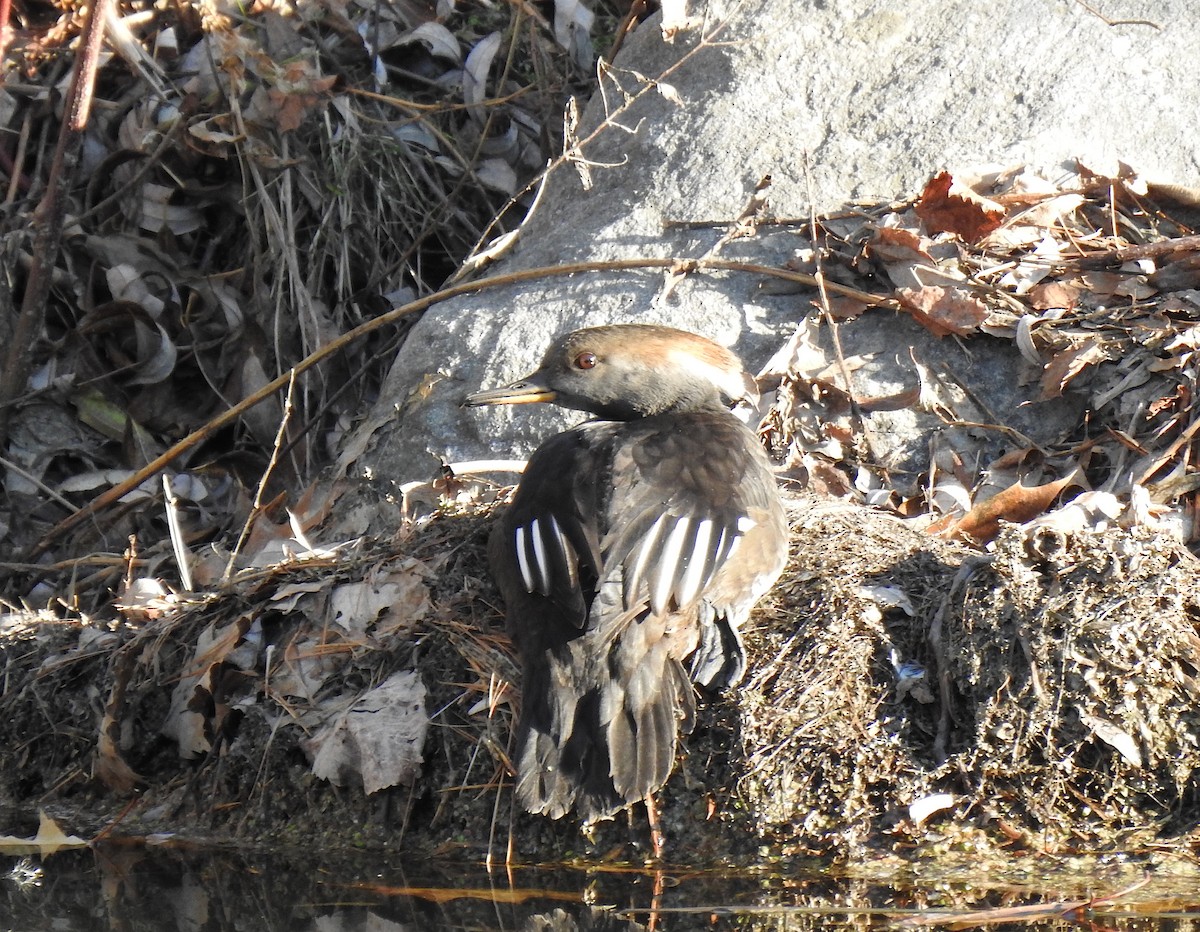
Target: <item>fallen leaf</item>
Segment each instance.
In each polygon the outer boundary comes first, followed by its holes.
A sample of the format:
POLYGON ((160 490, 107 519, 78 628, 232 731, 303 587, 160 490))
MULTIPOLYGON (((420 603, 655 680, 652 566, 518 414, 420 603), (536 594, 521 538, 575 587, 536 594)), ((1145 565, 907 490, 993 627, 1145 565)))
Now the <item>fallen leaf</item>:
POLYGON ((425 44, 432 55, 458 63, 462 63, 462 56, 460 44, 452 32, 445 26, 438 22, 430 21, 418 26, 408 34, 400 39, 397 44, 419 40, 425 44))
POLYGON ((1110 528, 1125 511, 1125 507, 1118 497, 1109 492, 1085 491, 1064 505, 1027 523, 1025 530, 1031 534, 1043 530, 1061 534, 1074 534, 1085 530, 1104 531, 1110 528))
POLYGON ((420 676, 414 671, 402 671, 392 675, 386 682, 362 695, 301 746, 312 756, 312 772, 318 777, 340 786, 356 773, 360 775, 364 790, 368 795, 387 787, 400 784, 411 785, 418 775, 424 761, 423 748, 429 720, 425 705, 426 690, 420 676))
POLYGON ((934 813, 950 808, 955 805, 955 797, 948 793, 938 793, 926 796, 914 801, 909 807, 909 814, 914 823, 919 826, 934 813))
POLYGON ((1045 310, 1053 308, 1069 309, 1074 308, 1080 295, 1084 292, 1084 285, 1077 280, 1069 279, 1040 283, 1028 291, 1028 301, 1036 310, 1045 310))
POLYGON ((663 41, 669 44, 673 43, 676 35, 692 27, 694 21, 687 15, 687 4, 682 0, 663 0, 661 7, 662 11, 660 27, 663 41))
POLYGON ((914 230, 900 227, 890 227, 880 226, 875 229, 875 233, 867 247, 870 256, 886 263, 901 261, 914 262, 918 261, 936 267, 936 261, 927 250, 931 244, 914 230))
POLYGON ((590 66, 592 49, 590 39, 591 30, 594 23, 594 15, 590 9, 578 0, 554 0, 555 11, 553 28, 555 40, 562 48, 572 52, 578 63, 584 66, 590 66))
POLYGON ((142 185, 142 196, 140 206, 139 225, 142 229, 155 234, 169 232, 177 236, 193 232, 202 226, 206 219, 194 205, 173 203, 176 193, 174 188, 148 182, 142 185))
POLYGON ((1076 482, 1075 473, 1068 476, 1036 487, 1027 487, 1018 482, 985 501, 975 504, 970 511, 955 523, 937 531, 938 535, 950 539, 970 538, 978 543, 988 543, 999 534, 1001 521, 1022 524, 1043 513, 1064 489, 1076 482))
POLYGON ((464 102, 472 115, 482 120, 484 116, 482 105, 485 98, 488 75, 492 63, 501 45, 502 38, 500 32, 493 32, 479 41, 467 56, 462 76, 462 83, 464 102))
POLYGON ((333 579, 327 576, 317 581, 287 584, 278 588, 270 598, 273 610, 286 614, 295 611, 305 597, 313 593, 320 592, 333 585, 333 579))
POLYGON ((518 184, 518 178, 512 167, 501 158, 489 158, 481 161, 474 169, 476 177, 482 185, 488 188, 510 196, 515 194, 518 184))
POLYGON ((1095 271, 1088 271, 1081 274, 1080 279, 1086 289, 1094 295, 1100 297, 1108 297, 1116 295, 1128 276, 1113 272, 1095 271))
POLYGON ((1028 225, 1041 230, 1052 226, 1074 212, 1085 203, 1084 197, 1075 191, 1051 197, 1042 201, 1027 209, 1016 220, 1022 224, 1028 225))
POLYGON ((858 299, 843 295, 830 295, 828 299, 828 308, 831 315, 838 320, 847 320, 859 317, 869 309, 870 305, 858 299))
POLYGON ((381 583, 355 582, 342 584, 333 591, 330 603, 330 612, 334 621, 352 636, 358 638, 365 637, 366 629, 382 616, 386 621, 384 633, 389 634, 399 630, 409 630, 429 611, 430 605, 427 587, 415 570, 398 571, 390 580, 381 583))
POLYGON ((129 794, 143 778, 130 767, 121 754, 113 735, 119 732, 119 723, 114 720, 110 714, 106 713, 102 721, 97 746, 93 775, 110 790, 120 795, 129 794))
POLYGON ((1045 365, 1041 382, 1041 390, 1038 400, 1042 401, 1059 397, 1070 381, 1076 377, 1088 367, 1104 361, 1108 358, 1108 354, 1096 339, 1090 339, 1079 345, 1058 353, 1045 365))
POLYGON ((346 657, 329 650, 318 639, 309 639, 299 644, 288 643, 281 658, 272 669, 269 684, 272 695, 291 697, 314 701, 327 679, 343 667, 346 657))
POLYGON ((180 678, 172 694, 171 707, 160 731, 177 742, 179 756, 184 759, 193 759, 212 750, 212 738, 220 732, 229 709, 227 703, 229 684, 225 674, 227 666, 234 666, 234 653, 255 620, 249 615, 242 615, 219 629, 215 621, 198 637, 192 661, 180 678))
POLYGON ((918 289, 900 288, 896 293, 899 300, 911 313, 914 318, 938 337, 954 334, 964 336, 976 331, 990 313, 983 302, 960 289, 937 286, 927 286, 918 289))
POLYGON ((857 591, 859 596, 876 604, 885 610, 898 608, 910 617, 915 616, 915 611, 911 599, 903 589, 897 586, 864 584, 858 587, 857 591))
POLYGON ((1108 720, 1088 714, 1083 708, 1077 708, 1080 721, 1097 737, 1115 750, 1133 767, 1140 768, 1143 764, 1141 752, 1135 739, 1126 731, 1108 720))
POLYGON ((862 411, 869 413, 876 412, 904 410, 917 404, 921 397, 922 386, 919 384, 910 388, 902 389, 897 392, 887 395, 873 396, 855 396, 855 401, 862 411))
POLYGON ((974 243, 996 230, 1004 220, 1005 210, 1003 206, 979 195, 967 188, 957 185, 949 172, 942 172, 930 180, 914 208, 929 233, 948 232, 956 234, 968 243, 974 243))
POLYGON ((828 355, 820 346, 820 322, 810 317, 801 321, 788 339, 764 365, 756 377, 760 381, 772 376, 777 377, 787 376, 796 379, 812 379, 829 365, 828 355))

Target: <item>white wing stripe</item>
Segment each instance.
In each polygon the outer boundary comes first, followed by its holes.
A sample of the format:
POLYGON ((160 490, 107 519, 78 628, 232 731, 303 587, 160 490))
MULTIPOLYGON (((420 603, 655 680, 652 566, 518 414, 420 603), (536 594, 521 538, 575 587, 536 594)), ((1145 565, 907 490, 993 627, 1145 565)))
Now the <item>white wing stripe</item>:
POLYGON ((552 530, 555 536, 566 567, 571 587, 576 589, 578 581, 575 552, 557 520, 554 515, 550 515, 549 519, 552 530))
POLYGON ((550 527, 557 540, 559 547, 564 554, 568 552, 568 543, 562 530, 557 520, 554 515, 550 515, 549 518, 550 527))
POLYGON ((731 557, 742 535, 738 527, 722 527, 721 537, 717 547, 715 561, 718 566, 724 565, 731 557))
POLYGON ((677 602, 681 606, 689 604, 698 596, 708 564, 709 551, 714 525, 711 519, 703 519, 697 525, 691 553, 684 575, 676 591, 677 602))
POLYGON ((687 565, 687 559, 683 552, 683 545, 691 527, 691 520, 685 517, 677 520, 663 546, 650 595, 652 610, 657 614, 665 610, 679 573, 682 559, 683 565, 687 565))
POLYGON ((648 530, 644 537, 632 572, 626 575, 625 582, 625 598, 627 606, 633 601, 640 598, 638 590, 645 570, 655 549, 656 542, 666 521, 666 514, 659 516, 648 530))
POLYGON ((526 537, 528 528, 522 524, 515 529, 515 552, 520 572, 526 591, 531 593, 535 591, 536 585, 529 563, 529 557, 526 547, 526 537))
POLYGON ((547 560, 546 547, 539 518, 535 518, 530 524, 530 536, 533 548, 534 564, 543 594, 548 594, 550 587, 550 570, 547 560))

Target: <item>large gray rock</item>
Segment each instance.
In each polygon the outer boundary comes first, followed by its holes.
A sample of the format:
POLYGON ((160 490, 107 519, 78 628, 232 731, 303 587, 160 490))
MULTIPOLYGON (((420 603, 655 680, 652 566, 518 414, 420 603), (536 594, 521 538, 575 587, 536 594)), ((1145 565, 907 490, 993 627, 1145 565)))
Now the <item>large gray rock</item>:
MULTIPOLYGON (((1193 56, 1196 19, 1190 1, 1102 3, 1106 15, 1136 22, 1107 23, 1083 4, 1061 0, 1020 0, 999 6, 963 0, 820 2, 805 0, 749 0, 695 6, 693 23, 666 42, 655 18, 634 32, 617 58, 616 79, 632 94, 645 86, 635 74, 662 78, 668 92, 646 91, 628 105, 611 80, 587 108, 578 134, 592 169, 590 190, 570 164, 557 168, 515 248, 492 273, 589 260, 706 255, 726 229, 693 222, 734 219, 768 173, 773 216, 803 218, 859 198, 888 199, 917 193, 933 171, 1023 162, 1056 181, 1078 160, 1096 170, 1112 169, 1120 158, 1149 178, 1193 186, 1200 182, 1200 151, 1191 135, 1200 105, 1200 86, 1183 73, 1193 56), (711 43, 701 37, 722 25, 711 43)), ((416 325, 396 361, 384 395, 347 446, 341 466, 356 474, 399 482, 430 477, 437 462, 526 455, 542 437, 579 417, 547 408, 460 410, 464 394, 511 379, 532 367, 553 334, 575 327, 617 321, 665 322, 705 334, 737 349, 752 367, 764 361, 810 309, 810 295, 769 295, 753 275, 694 275, 668 290, 661 271, 588 273, 493 289, 436 306, 416 325)), ((846 353, 876 351, 873 389, 911 383, 910 345, 924 364, 967 382, 995 416, 1036 439, 1052 436, 1064 423, 1036 406, 1018 407, 1016 350, 1010 343, 975 337, 967 349, 952 339, 939 340, 906 318, 875 310, 842 328, 846 353)), ((801 243, 792 226, 724 244, 720 257, 778 265, 801 243)), ((918 423, 885 457, 916 470, 923 445, 918 423)), ((905 433, 894 416, 875 425, 884 435, 905 433)))

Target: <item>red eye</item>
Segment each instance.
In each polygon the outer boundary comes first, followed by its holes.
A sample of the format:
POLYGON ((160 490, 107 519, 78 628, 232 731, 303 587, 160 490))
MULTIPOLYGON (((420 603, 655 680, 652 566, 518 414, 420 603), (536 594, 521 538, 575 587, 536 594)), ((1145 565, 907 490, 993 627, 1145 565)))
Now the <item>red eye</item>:
POLYGON ((575 358, 575 367, 586 370, 594 368, 597 364, 597 358, 592 352, 582 352, 575 358))

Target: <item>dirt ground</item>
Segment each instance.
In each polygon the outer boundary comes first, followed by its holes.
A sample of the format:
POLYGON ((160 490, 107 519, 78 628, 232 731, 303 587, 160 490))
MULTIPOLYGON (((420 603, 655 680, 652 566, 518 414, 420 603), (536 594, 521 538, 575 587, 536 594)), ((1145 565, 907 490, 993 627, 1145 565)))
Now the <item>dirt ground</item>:
MULTIPOLYGON (((710 697, 660 801, 669 847, 690 863, 744 863, 767 856, 829 855, 858 863, 1115 852, 1188 870, 1200 820, 1200 713, 1196 709, 1200 608, 1197 562, 1183 547, 1140 530, 1079 531, 1008 528, 990 553, 945 542, 863 507, 805 499, 791 502, 793 555, 784 579, 752 619, 748 679, 730 695, 710 697)), ((33 835, 40 809, 83 836, 173 833, 209 840, 398 850, 518 861, 645 856, 648 835, 641 809, 584 837, 568 818, 556 823, 514 811, 507 753, 517 675, 484 559, 487 509, 466 509, 353 553, 271 568, 197 604, 176 606, 139 624, 7 615, 1 642, 5 686, 0 704, 0 799, 8 832, 33 835), (425 688, 415 747, 396 784, 376 788, 365 737, 327 779, 317 776, 321 730, 349 704, 410 670, 425 688), (383 614, 359 629, 343 629, 325 597, 340 587, 366 582, 409 611, 406 619, 383 614), (287 677, 315 657, 325 665, 308 694, 287 677), (379 580, 417 579, 402 597, 379 580)))
MULTIPOLYGON (((47 101, 85 24, 82 5, 17 4, 22 43, 8 49, 9 128, 21 127, 10 193, 22 195, 0 231, 21 274, 0 293, 11 312, 43 284, 52 297, 25 315, 28 344, 13 356, 33 366, 0 386, 4 453, 0 633, 0 834, 33 837, 42 811, 85 839, 170 833, 196 841, 524 860, 644 859, 649 837, 640 809, 583 837, 577 825, 514 812, 508 748, 520 681, 483 556, 489 505, 454 505, 379 540, 309 543, 320 528, 309 486, 379 390, 412 311, 483 244, 514 227, 544 164, 571 171, 574 154, 561 152, 563 101, 592 85, 591 52, 518 3, 456 13, 443 23, 416 5, 359 4, 316 25, 287 19, 267 8, 232 19, 185 6, 157 9, 152 29, 174 35, 164 83, 117 56, 101 67, 90 135, 104 166, 55 201, 26 179, 54 178, 53 141, 72 139, 47 101), (476 56, 492 79, 474 100, 445 100, 439 89, 452 60, 476 56), (27 234, 50 208, 68 223, 62 249, 33 256, 27 234), (190 566, 197 596, 169 590, 190 566), (294 386, 288 374, 325 360, 294 386), (391 94, 371 92, 386 71, 391 94)), ((967 183, 939 173, 921 195, 827 217, 786 278, 828 274, 819 306, 798 329, 773 378, 772 446, 784 468, 830 499, 792 498, 792 564, 748 631, 750 675, 734 693, 702 697, 700 718, 659 801, 671 860, 722 864, 827 855, 866 874, 911 862, 1013 866, 1023 858, 1113 857, 1190 872, 1200 831, 1200 657, 1195 448, 1195 378, 1200 316, 1197 192, 1082 172, 1070 190, 1053 190, 1019 174, 967 183), (1020 438, 998 459, 963 437, 981 425, 952 414, 924 383, 884 397, 854 390, 847 361, 816 352, 816 327, 878 308, 909 315, 940 337, 1010 339, 1022 354, 1032 402, 1072 396, 1080 428, 1048 450, 1020 438), (938 414, 929 468, 912 488, 885 488, 892 514, 862 506, 861 475, 887 476, 862 439, 861 413, 868 407, 938 414), (1111 517, 1053 505, 1068 486, 1120 505, 1111 517), (900 516, 950 519, 979 546, 951 542, 900 516), (908 287, 932 265, 942 266, 943 285, 908 287), (1178 533, 1145 516, 1173 509, 1178 533)), ((596 23, 606 47, 619 29, 615 6, 596 23)))

